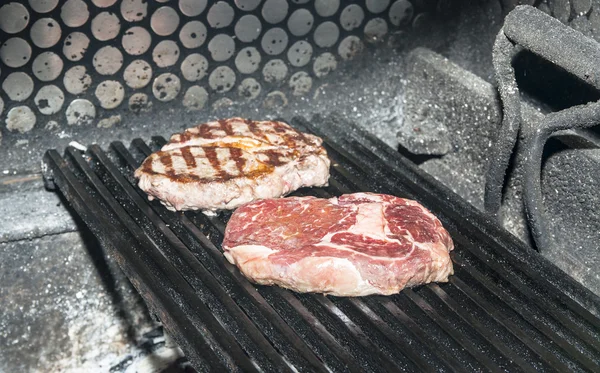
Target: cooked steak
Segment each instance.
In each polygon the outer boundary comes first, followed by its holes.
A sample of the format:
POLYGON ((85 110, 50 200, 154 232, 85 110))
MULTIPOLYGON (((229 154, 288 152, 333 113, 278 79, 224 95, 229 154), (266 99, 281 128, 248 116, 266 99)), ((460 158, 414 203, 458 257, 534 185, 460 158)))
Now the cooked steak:
POLYGON ((448 253, 454 248, 453 241, 438 219, 424 207, 415 201, 382 194, 357 193, 344 195, 338 198, 322 199, 311 197, 297 197, 264 200, 246 204, 235 211, 227 224, 223 246, 225 257, 239 268, 244 275, 255 283, 269 285, 275 284, 300 292, 317 292, 340 296, 360 296, 372 294, 382 294, 387 295, 399 292, 404 288, 431 282, 445 282, 454 270, 448 253))
POLYGON ((182 133, 173 135, 168 143, 161 150, 150 155, 135 172, 139 187, 147 193, 150 200, 157 198, 170 210, 203 210, 207 212, 219 209, 232 209, 253 200, 280 197, 302 187, 328 185, 330 161, 319 137, 297 131, 285 123, 276 121, 252 121, 238 118, 208 122, 186 130, 182 133))

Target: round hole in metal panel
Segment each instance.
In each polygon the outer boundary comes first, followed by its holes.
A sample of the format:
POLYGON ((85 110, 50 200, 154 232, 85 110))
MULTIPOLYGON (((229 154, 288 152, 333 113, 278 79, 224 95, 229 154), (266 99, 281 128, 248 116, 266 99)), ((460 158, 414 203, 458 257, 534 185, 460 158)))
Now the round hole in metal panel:
POLYGON ((121 52, 118 48, 111 46, 104 46, 98 50, 95 54, 93 58, 93 65, 95 69, 99 74, 104 75, 110 75, 114 74, 119 71, 122 66, 123 62, 123 56, 121 52))
POLYGON ((89 46, 90 42, 89 38, 84 34, 80 32, 73 32, 66 37, 64 41, 63 48, 63 53, 68 60, 73 61, 78 61, 82 59, 89 46))
POLYGON ((343 29, 347 31, 353 30, 359 27, 362 23, 364 19, 364 12, 362 8, 355 4, 353 4, 348 6, 341 12, 340 17, 340 23, 343 29))
POLYGON ((149 48, 151 44, 151 36, 149 32, 142 27, 138 26, 134 26, 127 30, 124 34, 122 38, 122 45, 127 54, 134 55, 140 55, 146 52, 149 48))
POLYGON ((335 57, 332 53, 326 52, 316 58, 313 65, 313 71, 317 77, 323 77, 329 74, 329 73, 337 68, 337 62, 335 57))
POLYGON ((32 50, 30 45, 22 38, 15 37, 11 38, 4 42, 0 48, 0 60, 6 65, 10 67, 17 68, 22 66, 26 64, 30 59, 32 54, 32 50))
POLYGON ((289 61, 292 66, 299 67, 305 66, 309 62, 311 57, 312 57, 313 49, 310 43, 300 40, 295 43, 288 49, 287 56, 289 61))
POLYGON ((227 3, 223 1, 217 1, 209 10, 207 16, 208 22, 211 27, 217 29, 229 26, 232 22, 234 17, 234 9, 227 3))
POLYGON ((39 90, 34 99, 35 104, 40 112, 45 115, 51 115, 56 113, 60 111, 64 102, 64 93, 57 86, 53 85, 46 85, 39 90))
POLYGON ((118 35, 121 26, 119 18, 114 13, 110 12, 103 12, 94 17, 92 21, 91 28, 92 33, 95 38, 100 41, 105 41, 110 40, 114 38, 118 35))
POLYGON ((30 19, 29 13, 26 7, 19 3, 15 2, 11 2, 0 7, 0 29, 5 32, 9 34, 14 34, 19 32, 25 29, 29 23, 30 19))
POLYGON ((124 98, 124 88, 120 82, 115 80, 107 80, 102 82, 97 86, 95 91, 95 95, 99 102, 101 107, 107 109, 111 109, 115 108, 121 104, 124 98))
POLYGON ((162 67, 168 67, 176 64, 178 59, 180 55, 180 51, 179 47, 175 41, 169 40, 163 40, 156 45, 152 53, 153 59, 157 66, 162 67))
POLYGON ((262 25, 260 21, 256 16, 252 15, 244 15, 239 19, 234 28, 234 32, 238 39, 243 42, 251 42, 257 39, 262 29, 262 25))
POLYGON ((177 76, 171 73, 164 73, 155 78, 153 83, 152 90, 154 95, 157 99, 161 101, 166 102, 173 100, 178 94, 181 88, 180 80, 177 76))
POLYGON ((274 91, 267 94, 263 102, 263 107, 270 109, 275 109, 287 106, 288 100, 286 96, 283 92, 279 91, 274 91))
POLYGON ((84 92, 90 87, 92 83, 92 77, 88 74, 85 66, 77 65, 79 66, 74 66, 67 70, 63 78, 63 83, 66 90, 70 93, 75 95, 80 94, 84 92))
POLYGON ((149 111, 152 105, 152 103, 147 95, 143 93, 135 93, 129 97, 128 104, 129 110, 137 114, 144 111, 149 111))
POLYGON ((316 44, 320 47, 324 48, 333 46, 337 42, 339 35, 339 29, 335 23, 330 21, 328 21, 321 24, 315 29, 314 36, 314 40, 316 44))
POLYGON ((110 6, 117 2, 115 1, 117 0, 92 0, 92 1, 97 7, 101 8, 105 8, 110 6))
POLYGON ((59 24, 54 19, 50 18, 43 18, 36 21, 32 26, 30 30, 30 34, 31 40, 33 44, 41 48, 48 48, 53 46, 58 43, 61 37, 62 32, 59 24))
POLYGON ((89 16, 89 12, 87 4, 81 0, 67 0, 61 8, 61 18, 66 26, 71 27, 79 27, 85 24, 88 20, 89 16))
POLYGON ((54 80, 59 76, 62 71, 63 67, 63 61, 58 55, 53 52, 43 52, 35 58, 32 65, 32 69, 35 76, 40 80, 45 82, 54 80))
POLYGON ((121 14, 123 18, 127 21, 131 22, 135 22, 143 20, 147 16, 148 8, 148 4, 147 0, 122 0, 120 7, 121 14))
POLYGON ((35 125, 36 121, 36 117, 34 112, 27 106, 18 106, 11 109, 7 114, 6 121, 5 121, 7 129, 12 132, 16 131, 20 133, 25 133, 30 131, 35 125))
POLYGON ((182 75, 185 79, 192 82, 197 81, 201 79, 207 74, 208 68, 208 60, 204 56, 194 53, 187 56, 184 60, 181 65, 181 69, 182 75))
POLYGON ((288 38, 287 34, 283 29, 279 28, 273 28, 264 33, 261 43, 262 48, 267 54, 272 55, 277 55, 281 53, 286 49, 288 42, 288 38))
POLYGON ((393 25, 398 26, 410 23, 410 21, 412 18, 414 11, 413 5, 407 0, 398 0, 392 4, 389 11, 389 15, 390 21, 393 25))
POLYGON ((172 8, 168 6, 164 6, 157 9, 153 14, 151 18, 151 27, 153 31, 157 34, 161 36, 167 36, 172 34, 177 29, 180 20, 179 16, 176 11, 172 8))
POLYGON ((284 61, 278 59, 268 61, 265 65, 262 72, 264 77, 264 80, 269 83, 280 83, 284 80, 288 73, 288 69, 284 61))
POLYGON ((138 59, 133 61, 125 68, 124 73, 124 79, 126 84, 130 87, 136 89, 142 88, 146 86, 150 83, 152 76, 152 67, 146 61, 138 59))
POLYGON ((30 0, 28 1, 30 6, 35 12, 40 13, 46 13, 52 11, 58 4, 59 0, 30 0))
POLYGON ((256 79, 252 78, 247 78, 242 81, 238 87, 238 95, 243 98, 247 100, 251 100, 257 98, 261 92, 261 88, 260 84, 256 79))
POLYGON ((282 21, 286 18, 288 12, 289 6, 286 0, 266 0, 263 5, 261 13, 264 20, 269 23, 274 24, 278 23, 282 21))
POLYGON ((88 100, 84 99, 75 99, 70 103, 65 112, 66 119, 69 125, 80 125, 91 124, 93 120, 96 116, 96 109, 94 105, 88 100))
POLYGON ((363 43, 358 37, 354 35, 350 35, 343 39, 340 43, 338 47, 338 54, 345 60, 350 60, 354 58, 363 51, 364 47, 363 43))
POLYGON ((235 49, 235 43, 232 37, 228 35, 224 34, 218 34, 210 41, 208 45, 208 49, 211 54, 212 59, 219 62, 225 61, 229 59, 233 54, 235 49))
POLYGON ((305 35, 310 32, 313 26, 314 22, 314 18, 312 14, 306 9, 296 9, 291 15, 288 20, 287 25, 290 32, 291 33, 296 36, 301 36, 305 35))
POLYGON ((381 18, 375 18, 368 21, 364 28, 365 38, 367 42, 374 43, 383 42, 384 38, 388 31, 388 27, 386 21, 381 18))
POLYGON ((183 14, 189 17, 194 17, 202 13, 205 9, 207 5, 207 0, 179 0, 179 8, 182 13, 183 14))
POLYGON ((235 3, 237 7, 241 10, 246 11, 251 11, 257 8, 261 1, 262 0, 235 0, 235 3))
POLYGON ((183 105, 189 110, 201 110, 205 106, 208 101, 209 95, 205 88, 195 85, 193 85, 187 89, 184 95, 183 101, 183 105))
POLYGON ((388 0, 366 0, 366 6, 368 10, 372 13, 377 14, 383 12, 388 6, 390 1, 388 0))
POLYGON ((233 87, 235 83, 236 78, 235 73, 232 69, 227 66, 218 66, 209 76, 209 86, 218 93, 222 93, 230 91, 233 87))
POLYGON ((248 74, 255 72, 259 67, 261 59, 261 56, 257 49, 253 47, 245 47, 238 53, 235 59, 235 63, 236 67, 241 73, 248 74))
POLYGON ((30 76, 23 72, 13 72, 7 76, 4 80, 2 84, 2 89, 7 96, 12 100, 18 102, 23 101, 30 97, 33 91, 34 87, 34 83, 30 76))
POLYGON ((306 72, 302 71, 298 71, 290 77, 289 86, 292 90, 292 94, 295 96, 300 96, 304 95, 308 93, 312 87, 312 78, 306 72))
POLYGON ((315 6, 316 13, 322 17, 328 17, 334 15, 337 11, 340 5, 340 0, 315 0, 314 6, 315 6))
POLYGON ((207 28, 202 22, 198 21, 190 21, 184 25, 181 29, 179 34, 179 38, 184 47, 190 49, 199 47, 205 42, 207 35, 207 28))

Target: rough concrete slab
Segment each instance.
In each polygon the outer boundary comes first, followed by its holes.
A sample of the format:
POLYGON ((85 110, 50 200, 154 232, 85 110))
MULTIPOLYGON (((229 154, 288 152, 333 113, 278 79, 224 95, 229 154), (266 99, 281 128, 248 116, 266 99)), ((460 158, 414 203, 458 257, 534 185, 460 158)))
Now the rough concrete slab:
POLYGON ((62 372, 107 371, 124 356, 135 351, 143 334, 156 326, 150 319, 140 298, 124 276, 112 261, 105 262, 102 249, 89 237, 82 238, 77 232, 0 244, 0 313, 0 372, 41 372, 58 371, 62 372))

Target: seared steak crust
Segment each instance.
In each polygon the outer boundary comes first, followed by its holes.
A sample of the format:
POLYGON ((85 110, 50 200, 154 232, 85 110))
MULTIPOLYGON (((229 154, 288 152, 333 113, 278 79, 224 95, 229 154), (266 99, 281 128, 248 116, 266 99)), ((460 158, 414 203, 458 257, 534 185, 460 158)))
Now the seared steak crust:
POLYGON ((330 163, 320 138, 297 131, 285 123, 276 121, 253 121, 239 118, 208 122, 186 130, 182 133, 173 135, 170 140, 161 150, 150 155, 135 172, 139 187, 146 192, 151 200, 157 198, 170 210, 195 210, 214 211, 218 209, 232 209, 253 200, 280 197, 301 187, 327 185, 330 163))

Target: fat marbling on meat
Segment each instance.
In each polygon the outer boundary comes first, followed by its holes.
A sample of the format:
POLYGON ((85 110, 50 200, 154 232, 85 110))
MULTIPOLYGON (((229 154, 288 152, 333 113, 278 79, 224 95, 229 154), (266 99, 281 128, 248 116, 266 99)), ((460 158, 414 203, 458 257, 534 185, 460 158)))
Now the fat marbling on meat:
POLYGON ((172 136, 169 142, 158 151, 146 158, 134 174, 138 181, 138 186, 148 194, 149 199, 157 198, 170 210, 201 210, 208 212, 220 209, 232 209, 254 200, 280 197, 302 187, 328 185, 330 161, 319 137, 297 131, 285 123, 277 121, 255 121, 238 118, 231 118, 201 124, 172 136))
POLYGON ((267 285, 277 285, 300 292, 316 292, 339 296, 362 296, 372 294, 395 294, 404 288, 432 282, 445 282, 454 271, 449 253, 454 247, 451 237, 438 219, 418 202, 389 195, 366 193, 354 193, 328 199, 309 197, 294 197, 256 201, 242 206, 234 212, 227 225, 223 245, 225 257, 239 268, 246 277, 255 283, 267 285))

